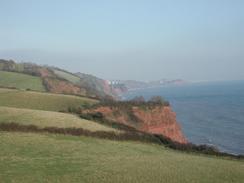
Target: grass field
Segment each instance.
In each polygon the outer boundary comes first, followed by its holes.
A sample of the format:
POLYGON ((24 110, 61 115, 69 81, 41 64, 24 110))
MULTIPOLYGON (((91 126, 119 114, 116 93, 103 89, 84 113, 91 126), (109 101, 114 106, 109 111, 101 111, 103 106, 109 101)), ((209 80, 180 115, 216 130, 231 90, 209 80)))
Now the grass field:
MULTIPOLYGON (((58 183, 87 182, 109 183, 120 182, 145 183, 149 182, 172 183, 242 183, 244 179, 244 161, 190 153, 186 153, 168 149, 161 145, 137 142, 113 141, 81 136, 57 135, 45 133, 32 133, 6 132, 0 131, 0 183, 11 182, 25 183, 40 182, 54 182, 58 183)), ((75 115, 57 112, 57 111, 66 110, 70 107, 76 108, 85 104, 93 104, 99 101, 92 99, 68 95, 0 88, 0 123, 8 123, 12 122, 24 125, 34 124, 40 128, 49 127, 70 128, 68 127, 81 128, 94 132, 97 131, 119 132, 119 131, 91 121, 81 119, 75 115)), ((42 90, 38 87, 38 78, 22 74, 4 72, 0 71, 0 85, 11 86, 24 89, 26 88, 42 90), (20 80, 16 80, 18 76, 20 80)), ((75 82, 75 78, 65 78, 72 80, 75 82)))
POLYGON ((188 154, 167 149, 162 146, 135 142, 121 142, 98 139, 94 138, 44 134, 24 133, 16 133, 0 132, 0 178, 1 182, 16 182, 20 183, 39 182, 89 182, 108 183, 121 182, 146 183, 150 182, 171 183, 240 183, 244 181, 244 161, 239 161, 193 154, 188 154))
POLYGON ((53 70, 55 74, 62 78, 67 80, 75 84, 77 84, 80 80, 80 78, 76 76, 62 71, 54 69, 55 70, 53 70))
POLYGON ((84 104, 89 103, 96 103, 97 101, 89 98, 73 96, 69 95, 55 94, 45 93, 39 92, 25 91, 8 89, 4 89, 0 88, 0 106, 4 106, 11 107, 21 108, 36 109, 50 111, 56 111, 67 110, 69 106, 70 107, 78 107, 84 104))
POLYGON ((44 111, 38 110, 24 109, 5 107, 0 107, 0 123, 10 123, 12 122, 24 125, 35 125, 41 128, 46 127, 51 127, 68 128, 73 127, 78 128, 82 128, 91 131, 111 131, 118 132, 118 130, 104 126, 95 122, 82 119, 74 115, 70 114, 63 113, 57 112, 44 111))
POLYGON ((42 83, 42 82, 41 78, 24 74, 11 72, 0 71, 0 86, 11 87, 15 87, 21 89, 30 89, 40 91, 45 91, 45 89, 42 83))

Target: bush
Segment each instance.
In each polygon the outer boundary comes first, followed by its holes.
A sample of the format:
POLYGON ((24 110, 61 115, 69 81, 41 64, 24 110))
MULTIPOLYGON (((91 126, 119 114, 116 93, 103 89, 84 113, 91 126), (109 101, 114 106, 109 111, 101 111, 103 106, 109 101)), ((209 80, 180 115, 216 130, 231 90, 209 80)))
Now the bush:
POLYGON ((145 98, 142 96, 138 96, 134 97, 131 101, 141 103, 141 102, 145 102, 145 98))
POLYGON ((155 96, 151 97, 152 98, 148 101, 150 102, 159 104, 163 104, 165 102, 164 99, 160 96, 155 96))
POLYGON ((68 107, 68 112, 71 113, 77 114, 82 110, 80 108, 70 107, 68 107))

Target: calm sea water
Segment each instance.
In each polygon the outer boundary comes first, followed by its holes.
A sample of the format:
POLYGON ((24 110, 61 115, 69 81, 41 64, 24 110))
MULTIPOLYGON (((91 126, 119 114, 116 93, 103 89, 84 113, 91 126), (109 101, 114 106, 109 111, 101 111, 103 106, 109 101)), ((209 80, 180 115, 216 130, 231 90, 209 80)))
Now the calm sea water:
POLYGON ((175 87, 154 88, 134 91, 127 92, 124 96, 124 98, 129 99, 141 95, 147 99, 154 95, 158 95, 162 96, 169 101, 177 115, 177 119, 181 125, 184 133, 189 141, 196 144, 207 144, 216 146, 219 150, 235 154, 244 154, 244 81, 238 81, 234 82, 225 82, 197 84, 193 84, 185 86, 175 87))

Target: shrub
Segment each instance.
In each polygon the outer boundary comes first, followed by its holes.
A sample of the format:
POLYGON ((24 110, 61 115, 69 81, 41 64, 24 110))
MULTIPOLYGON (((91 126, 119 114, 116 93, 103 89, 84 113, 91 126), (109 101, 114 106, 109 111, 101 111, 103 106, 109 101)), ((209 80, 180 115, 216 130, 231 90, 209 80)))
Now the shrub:
POLYGON ((141 102, 145 102, 145 98, 142 96, 138 96, 134 97, 131 101, 140 103, 141 102))
POLYGON ((152 105, 157 105, 168 106, 171 104, 162 97, 160 96, 154 96, 150 98, 148 102, 148 103, 152 105))

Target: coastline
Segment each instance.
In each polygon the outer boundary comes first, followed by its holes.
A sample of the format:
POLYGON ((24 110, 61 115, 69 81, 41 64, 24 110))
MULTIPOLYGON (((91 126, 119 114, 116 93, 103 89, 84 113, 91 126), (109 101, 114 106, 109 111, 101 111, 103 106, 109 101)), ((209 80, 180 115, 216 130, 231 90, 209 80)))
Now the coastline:
MULTIPOLYGON (((163 87, 150 89, 136 90, 130 91, 122 95, 122 99, 125 100, 132 98, 135 96, 142 95, 147 98, 153 95, 160 95, 166 98, 170 103, 177 116, 177 119, 181 125, 184 133, 189 141, 198 145, 205 144, 217 147, 221 152, 225 152, 236 155, 244 155, 244 145, 241 141, 244 128, 244 124, 241 122, 244 117, 241 112, 244 105, 244 101, 237 98, 240 91, 244 91, 243 81, 236 81, 232 82, 228 81, 226 82, 214 83, 206 84, 208 83, 200 84, 192 84, 187 86, 177 87, 163 87)), ((244 96, 240 95, 241 99, 244 99, 244 96)))

